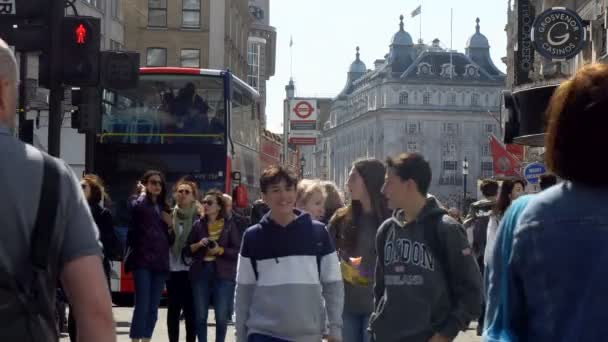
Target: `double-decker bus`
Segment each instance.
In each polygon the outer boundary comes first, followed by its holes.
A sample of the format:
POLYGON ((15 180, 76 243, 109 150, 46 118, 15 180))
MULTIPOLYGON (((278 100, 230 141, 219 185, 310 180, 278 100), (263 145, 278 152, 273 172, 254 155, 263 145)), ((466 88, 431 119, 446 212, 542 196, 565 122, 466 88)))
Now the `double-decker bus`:
MULTIPOLYGON (((167 194, 172 193, 172 186, 179 179, 185 176, 196 181, 202 192, 214 188, 230 194, 237 181, 247 188, 250 202, 258 197, 260 126, 258 92, 228 71, 186 68, 163 67, 159 68, 141 68, 138 88, 122 90, 104 89, 102 93, 102 128, 100 133, 87 137, 86 168, 103 177, 112 198, 112 209, 118 231, 125 240, 129 221, 128 200, 139 178, 147 170, 159 170, 165 174, 168 184, 167 194)), ((133 282, 130 274, 125 274, 121 262, 114 262, 110 288, 115 296, 133 293, 133 282)))

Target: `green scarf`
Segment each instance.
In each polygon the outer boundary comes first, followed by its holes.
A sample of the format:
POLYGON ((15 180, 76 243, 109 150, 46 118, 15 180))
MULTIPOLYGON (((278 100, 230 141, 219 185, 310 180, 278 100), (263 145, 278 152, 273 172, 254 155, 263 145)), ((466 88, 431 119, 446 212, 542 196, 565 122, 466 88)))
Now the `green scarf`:
POLYGON ((195 216, 197 212, 197 209, 195 205, 193 205, 189 208, 183 208, 175 207, 172 214, 174 230, 176 234, 175 238, 175 242, 172 247, 172 252, 176 257, 180 257, 183 249, 190 234, 194 221, 195 216), (177 227, 181 224, 183 227, 182 233, 178 235, 177 227))

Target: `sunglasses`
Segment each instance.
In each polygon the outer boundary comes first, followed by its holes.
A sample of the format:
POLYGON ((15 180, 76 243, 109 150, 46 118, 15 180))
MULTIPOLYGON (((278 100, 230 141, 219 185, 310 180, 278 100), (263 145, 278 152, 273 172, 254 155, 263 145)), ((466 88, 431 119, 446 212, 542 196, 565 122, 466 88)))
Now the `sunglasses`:
POLYGON ((181 189, 177 191, 178 193, 187 195, 191 194, 191 191, 186 189, 181 189))
POLYGON ((162 182, 161 181, 151 180, 147 182, 151 185, 162 186, 162 182))
POLYGON ((207 205, 210 206, 214 205, 215 203, 214 201, 210 200, 205 200, 207 201, 202 201, 202 203, 207 205))

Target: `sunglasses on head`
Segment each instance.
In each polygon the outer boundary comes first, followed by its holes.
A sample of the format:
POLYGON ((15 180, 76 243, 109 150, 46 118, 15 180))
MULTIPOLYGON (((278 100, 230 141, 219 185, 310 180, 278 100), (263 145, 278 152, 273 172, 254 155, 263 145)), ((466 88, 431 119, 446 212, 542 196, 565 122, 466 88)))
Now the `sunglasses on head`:
POLYGON ((202 202, 202 203, 207 205, 210 206, 214 205, 215 203, 214 201, 210 200, 205 200, 203 201, 202 202))
POLYGON ((190 190, 186 189, 181 189, 177 191, 178 193, 183 194, 189 195, 191 192, 190 190))

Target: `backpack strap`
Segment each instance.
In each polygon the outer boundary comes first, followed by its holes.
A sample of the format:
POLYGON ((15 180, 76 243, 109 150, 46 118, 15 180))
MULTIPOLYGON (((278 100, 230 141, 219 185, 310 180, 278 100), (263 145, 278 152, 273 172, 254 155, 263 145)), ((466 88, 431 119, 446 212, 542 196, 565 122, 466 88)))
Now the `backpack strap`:
POLYGON ((55 231, 55 225, 58 208, 60 173, 55 161, 51 157, 46 154, 42 153, 43 159, 43 175, 41 191, 36 219, 31 237, 31 242, 30 257, 34 266, 42 270, 48 270, 50 247, 55 231))

